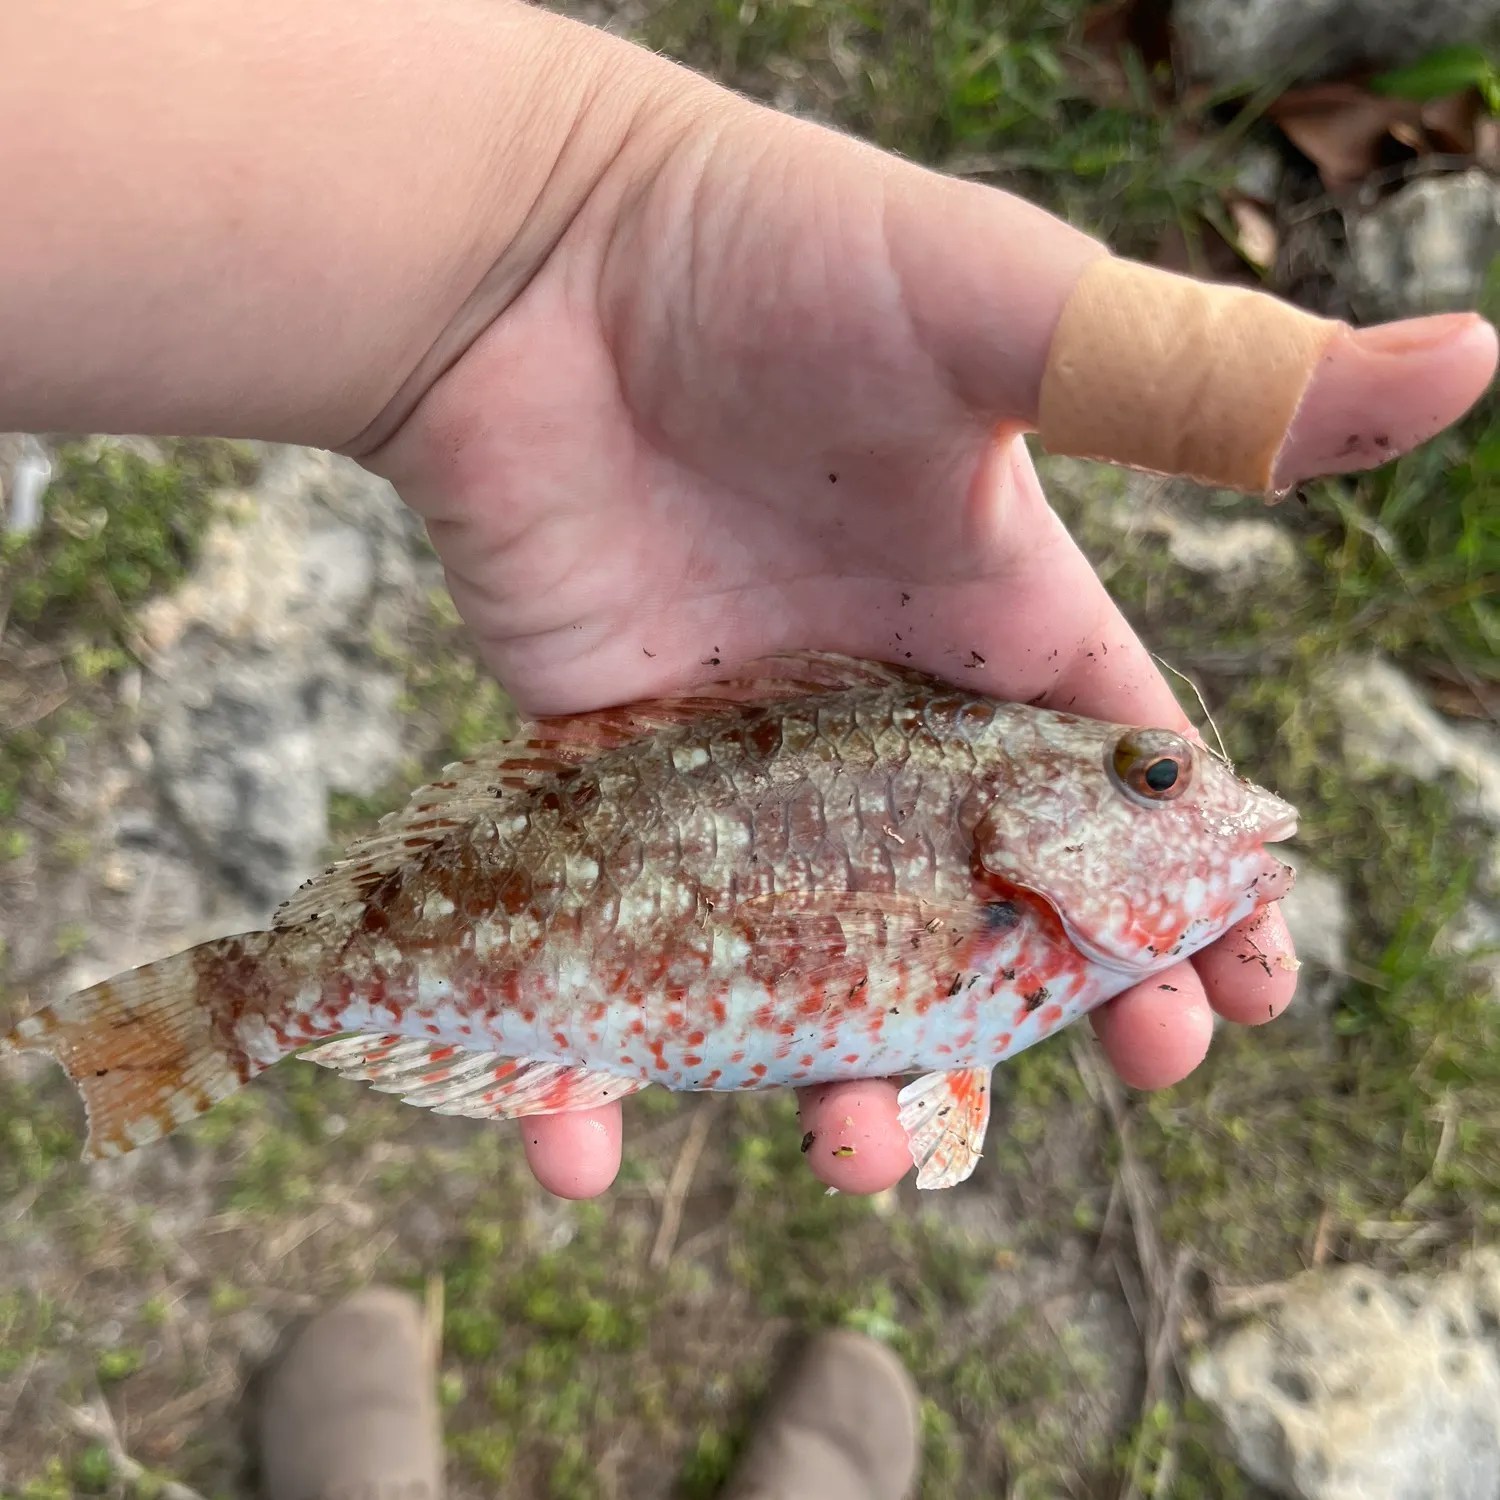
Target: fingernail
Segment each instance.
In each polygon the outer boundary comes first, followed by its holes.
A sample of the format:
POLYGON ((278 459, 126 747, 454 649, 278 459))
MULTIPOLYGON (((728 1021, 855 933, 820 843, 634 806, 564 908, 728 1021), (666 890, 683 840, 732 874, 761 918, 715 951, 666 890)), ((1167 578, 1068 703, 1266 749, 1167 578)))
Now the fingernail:
POLYGON ((1369 353, 1400 356, 1440 348, 1476 322, 1476 315, 1468 313, 1454 313, 1399 321, 1355 330, 1352 341, 1358 348, 1369 353))
POLYGON ((1342 328, 1335 334, 1300 405, 1275 466, 1273 484, 1282 490, 1316 477, 1373 468, 1420 445, 1459 419, 1486 390, 1496 370, 1497 336, 1494 327, 1473 313, 1434 316, 1365 329, 1342 328))

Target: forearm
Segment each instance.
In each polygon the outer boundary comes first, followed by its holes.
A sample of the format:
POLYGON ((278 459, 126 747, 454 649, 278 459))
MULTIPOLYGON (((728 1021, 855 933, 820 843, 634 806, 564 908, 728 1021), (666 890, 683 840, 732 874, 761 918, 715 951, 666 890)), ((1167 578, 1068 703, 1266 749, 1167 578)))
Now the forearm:
POLYGON ((515 294, 607 173, 621 174, 670 124, 691 84, 652 56, 512 0, 302 1, 149 0, 103 9, 84 0, 12 0, 0 20, 0 430, 73 430, 235 434, 343 447, 414 395, 476 330, 464 326, 515 294))

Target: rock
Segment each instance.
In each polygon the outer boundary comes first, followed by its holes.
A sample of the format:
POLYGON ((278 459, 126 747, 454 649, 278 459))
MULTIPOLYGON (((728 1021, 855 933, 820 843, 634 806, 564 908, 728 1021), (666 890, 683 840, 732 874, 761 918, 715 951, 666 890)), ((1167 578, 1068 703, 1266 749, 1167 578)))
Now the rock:
POLYGON ((1348 277, 1350 301, 1363 320, 1373 321, 1476 308, 1487 270, 1500 249, 1500 183, 1478 168, 1457 174, 1426 177, 1409 184, 1367 213, 1352 217, 1348 227, 1350 258, 1348 277))
POLYGON ((1429 0, 1417 5, 1408 0, 1176 0, 1172 17, 1187 74, 1194 79, 1222 85, 1284 73, 1291 81, 1330 77, 1366 65, 1386 67, 1411 63, 1439 46, 1475 39, 1500 16, 1497 0, 1429 0))
MULTIPOLYGON (((1487 826, 1494 834, 1477 876, 1478 891, 1485 900, 1500 903, 1500 733, 1481 725, 1456 726, 1436 713, 1414 683, 1387 661, 1372 658, 1352 667, 1343 664, 1323 676, 1324 687, 1343 722, 1343 746, 1348 766, 1357 775, 1393 774, 1426 783, 1448 775, 1455 784, 1454 811, 1487 826)), ((1443 940, 1451 953, 1465 951, 1453 927, 1443 940)), ((1490 955, 1478 954, 1479 965, 1497 968, 1490 955)), ((1476 933, 1488 930, 1485 921, 1470 925, 1476 933)))
POLYGON ((1205 513, 1205 492, 1184 482, 1164 481, 1154 476, 1108 468, 1084 461, 1045 456, 1039 466, 1047 490, 1074 498, 1086 511, 1087 521, 1130 544, 1142 536, 1159 539, 1176 565, 1231 592, 1296 585, 1302 558, 1295 541, 1281 523, 1267 516, 1222 517, 1205 513))
POLYGON ((1293 889, 1280 903, 1302 968, 1299 974, 1293 1012, 1327 1017, 1346 983, 1349 912, 1347 896, 1339 880, 1309 864, 1301 855, 1278 847, 1277 856, 1295 868, 1297 876, 1293 889))
POLYGON ((307 672, 303 661, 270 659, 260 662, 219 661, 210 683, 194 682, 195 691, 184 691, 181 683, 160 695, 149 734, 156 757, 162 796, 201 851, 249 897, 275 903, 316 869, 328 840, 326 778, 310 713, 301 695, 307 672))
POLYGON ((1234 188, 1237 193, 1258 203, 1271 205, 1276 202, 1285 169, 1285 158, 1281 150, 1267 143, 1249 142, 1241 147, 1235 158, 1234 188))
POLYGON ((1300 559, 1295 544, 1279 523, 1266 519, 1243 519, 1224 521, 1198 521, 1159 510, 1153 522, 1165 538, 1170 556, 1183 568, 1233 590, 1252 588, 1296 573, 1300 559))
MULTIPOLYGON (((1470 982, 1478 986, 1478 991, 1492 1000, 1500 1000, 1500 911, 1481 900, 1470 898, 1439 936, 1434 946, 1438 953, 1463 959, 1470 982)), ((1491 863, 1500 864, 1499 857, 1491 863)))
POLYGON ((273 449, 259 482, 211 532, 190 581, 172 597, 155 601, 142 616, 142 634, 159 655, 141 697, 142 727, 161 797, 195 849, 256 910, 265 914, 324 862, 328 842, 327 797, 331 790, 370 795, 397 772, 403 759, 399 676, 371 643, 402 640, 439 576, 419 528, 389 485, 347 461, 313 450, 273 449))
POLYGON ((1228 1333, 1196 1355, 1188 1372, 1193 1389, 1217 1416, 1239 1464, 1254 1480, 1293 1500, 1496 1500, 1500 1487, 1500 1253, 1481 1250, 1458 1270, 1437 1276, 1384 1276, 1362 1267, 1308 1273, 1292 1282, 1282 1304, 1228 1333))
POLYGON ((3 518, 3 531, 13 536, 27 536, 36 530, 41 520, 44 496, 52 477, 54 467, 51 453, 41 440, 29 434, 7 434, 0 437, 0 513, 3 518))
POLYGON ((1464 791, 1459 800, 1460 809, 1500 830, 1500 736, 1480 726, 1459 728, 1435 713, 1415 684, 1389 662, 1373 657, 1352 666, 1344 661, 1324 675, 1323 685, 1343 722, 1344 750, 1350 766, 1357 774, 1397 773, 1425 783, 1451 773, 1464 791))

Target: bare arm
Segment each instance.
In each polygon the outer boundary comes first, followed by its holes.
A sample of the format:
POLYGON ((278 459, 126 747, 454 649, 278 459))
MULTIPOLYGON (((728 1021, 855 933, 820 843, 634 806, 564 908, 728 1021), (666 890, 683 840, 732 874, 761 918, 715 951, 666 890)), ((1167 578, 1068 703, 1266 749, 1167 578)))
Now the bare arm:
POLYGON ((439 0, 371 5, 362 0, 260 0, 253 6, 182 0, 99 7, 82 0, 12 0, 0 19, 0 430, 172 431, 267 437, 334 447, 349 445, 393 400, 392 423, 533 272, 604 175, 682 117, 684 99, 710 90, 652 55, 513 0, 439 0))

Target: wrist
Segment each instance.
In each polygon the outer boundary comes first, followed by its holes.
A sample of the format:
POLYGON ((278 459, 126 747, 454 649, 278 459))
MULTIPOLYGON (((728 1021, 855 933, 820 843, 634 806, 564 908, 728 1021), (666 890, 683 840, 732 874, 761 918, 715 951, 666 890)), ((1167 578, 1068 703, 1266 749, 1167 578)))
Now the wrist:
POLYGON ((254 7, 223 6, 219 0, 148 0, 124 11, 102 12, 88 0, 18 0, 0 7, 0 139, 26 148, 0 152, 0 193, 9 226, 0 243, 0 430, 66 430, 241 435, 335 447, 352 443, 417 377, 488 293, 514 296, 617 157, 627 162, 679 105, 657 110, 652 101, 710 87, 644 52, 515 0, 428 0, 372 8, 362 0, 262 0, 254 7))
POLYGON ((471 237, 476 250, 457 271, 449 300, 453 310, 441 322, 395 392, 341 451, 362 459, 376 452, 401 428, 431 388, 512 304, 567 241, 582 261, 602 254, 614 218, 648 185, 683 138, 715 114, 743 106, 736 97, 655 54, 586 25, 518 1, 506 4, 531 64, 523 72, 521 96, 500 103, 489 118, 475 124, 476 134, 488 141, 484 189, 474 198, 471 237))

